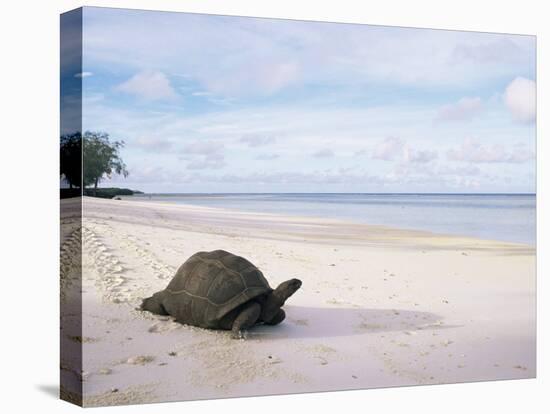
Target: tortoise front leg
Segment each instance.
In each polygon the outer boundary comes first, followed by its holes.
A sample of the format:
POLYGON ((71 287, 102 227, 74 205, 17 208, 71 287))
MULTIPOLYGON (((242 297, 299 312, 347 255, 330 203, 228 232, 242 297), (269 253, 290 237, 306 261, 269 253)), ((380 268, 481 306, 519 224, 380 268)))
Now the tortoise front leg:
POLYGON ((286 315, 284 310, 282 309, 280 309, 273 319, 272 317, 271 321, 265 321, 265 324, 270 325, 276 325, 280 323, 285 319, 286 315))
POLYGON ((261 312, 261 305, 255 302, 251 302, 245 307, 242 310, 238 315, 233 323, 232 328, 232 335, 231 335, 233 339, 239 339, 243 338, 243 331, 250 328, 256 324, 260 316, 261 312))

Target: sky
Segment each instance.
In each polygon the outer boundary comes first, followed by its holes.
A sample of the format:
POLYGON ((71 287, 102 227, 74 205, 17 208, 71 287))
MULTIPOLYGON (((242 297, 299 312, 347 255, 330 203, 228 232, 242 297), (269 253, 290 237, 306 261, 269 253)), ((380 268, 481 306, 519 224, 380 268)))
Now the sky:
POLYGON ((87 7, 83 14, 83 68, 72 75, 83 82, 83 130, 108 132, 112 139, 126 142, 121 154, 130 172, 127 178, 115 176, 103 182, 102 186, 121 186, 148 192, 393 192, 535 192, 536 111, 535 36, 530 36, 221 16, 87 7))

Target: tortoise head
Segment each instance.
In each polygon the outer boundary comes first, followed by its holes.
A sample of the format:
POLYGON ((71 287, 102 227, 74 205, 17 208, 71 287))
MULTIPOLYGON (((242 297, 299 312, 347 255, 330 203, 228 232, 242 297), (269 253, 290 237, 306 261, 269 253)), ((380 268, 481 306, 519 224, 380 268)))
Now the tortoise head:
POLYGON ((290 279, 282 283, 266 297, 265 301, 263 304, 261 318, 263 321, 268 323, 274 319, 277 315, 287 299, 301 287, 302 283, 299 279, 290 279))
POLYGON ((302 283, 299 279, 291 279, 281 283, 273 292, 273 294, 277 299, 281 301, 280 306, 283 306, 286 300, 292 295, 301 287, 302 283))

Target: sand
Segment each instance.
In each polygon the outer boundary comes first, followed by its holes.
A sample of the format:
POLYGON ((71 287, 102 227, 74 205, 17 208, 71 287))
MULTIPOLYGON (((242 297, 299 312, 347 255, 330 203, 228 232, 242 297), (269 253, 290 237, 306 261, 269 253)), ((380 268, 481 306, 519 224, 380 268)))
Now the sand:
MULTIPOLYGON (((220 209, 130 200, 121 201, 84 198, 82 277, 82 335, 63 334, 65 346, 83 346, 83 373, 70 370, 71 361, 61 361, 64 374, 82 380, 85 406, 213 398, 506 379, 531 378, 535 376, 536 276, 535 248, 525 245, 450 236, 317 218, 238 212, 220 209), (165 287, 177 268, 196 251, 224 249, 247 258, 261 269, 273 287, 288 278, 301 278, 304 286, 284 305, 288 317, 280 326, 258 326, 251 330, 245 340, 232 340, 227 332, 204 330, 179 324, 168 318, 136 310, 142 299, 165 287)), ((62 286, 71 286, 70 280, 79 276, 70 270, 70 259, 62 263, 62 286)), ((63 234, 64 248, 70 253, 77 234, 63 234)), ((66 325, 75 314, 66 314, 66 325)))

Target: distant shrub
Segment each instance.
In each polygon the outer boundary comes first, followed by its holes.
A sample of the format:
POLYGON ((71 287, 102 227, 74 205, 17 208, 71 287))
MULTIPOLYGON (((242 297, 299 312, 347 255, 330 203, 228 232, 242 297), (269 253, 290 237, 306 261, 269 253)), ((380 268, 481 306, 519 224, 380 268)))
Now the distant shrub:
MULTIPOLYGON (((129 189, 125 188, 97 188, 96 197, 103 198, 107 198, 111 199, 117 196, 130 196, 136 194, 143 194, 142 192, 129 189)), ((94 188, 87 188, 83 191, 85 196, 94 196, 94 188)))

